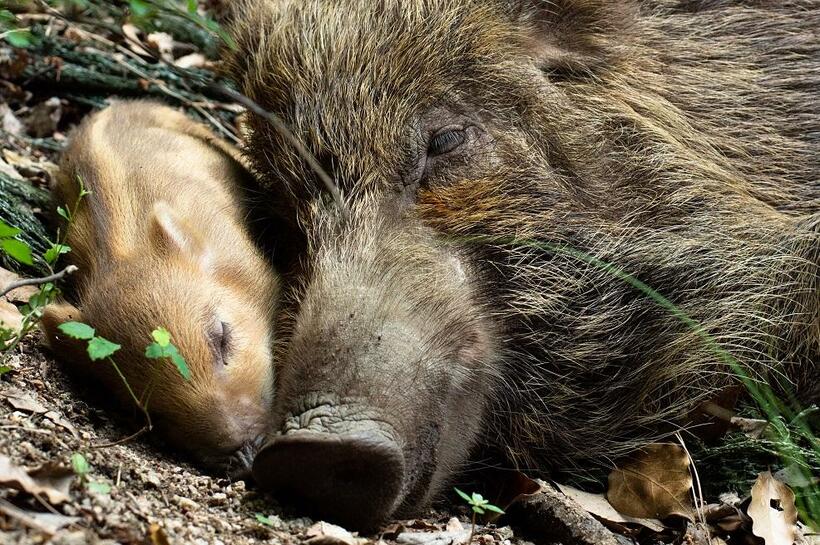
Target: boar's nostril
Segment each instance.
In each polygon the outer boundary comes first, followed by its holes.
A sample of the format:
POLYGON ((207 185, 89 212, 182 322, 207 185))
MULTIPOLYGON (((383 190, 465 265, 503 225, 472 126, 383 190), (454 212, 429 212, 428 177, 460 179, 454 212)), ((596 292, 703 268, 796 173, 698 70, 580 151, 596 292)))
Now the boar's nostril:
POLYGON ((404 464, 401 450, 395 442, 374 434, 343 435, 312 432, 296 432, 275 438, 260 451, 253 464, 253 476, 260 487, 271 490, 285 502, 295 502, 317 515, 352 528, 363 529, 372 528, 392 513, 399 498, 404 478, 404 464))

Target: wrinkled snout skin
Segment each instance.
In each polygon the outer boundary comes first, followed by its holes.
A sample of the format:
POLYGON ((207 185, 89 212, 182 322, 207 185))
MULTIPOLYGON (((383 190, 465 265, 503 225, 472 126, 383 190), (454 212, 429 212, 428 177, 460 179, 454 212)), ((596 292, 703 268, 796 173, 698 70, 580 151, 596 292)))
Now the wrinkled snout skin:
POLYGON ((448 475, 448 469, 462 465, 485 419, 486 393, 496 381, 492 364, 496 359, 495 334, 462 259, 445 246, 435 244, 432 231, 416 222, 390 221, 376 203, 356 204, 346 220, 334 208, 318 207, 312 212, 313 234, 307 250, 311 279, 299 294, 287 352, 279 366, 273 425, 281 431, 255 461, 259 483, 279 491, 286 497, 300 497, 317 513, 358 526, 370 524, 406 507, 424 504, 448 475), (407 274, 417 270, 427 274, 407 274))
POLYGON ((423 506, 463 467, 477 447, 494 451, 505 464, 534 472, 605 464, 644 443, 664 438, 700 404, 736 384, 727 353, 753 376, 812 400, 820 357, 820 207, 817 99, 819 45, 814 37, 820 10, 803 10, 798 2, 764 3, 694 1, 502 0, 245 0, 236 2, 232 31, 238 45, 226 64, 244 94, 284 119, 339 186, 345 205, 336 205, 306 161, 261 117, 249 116, 245 146, 258 178, 259 213, 291 242, 273 251, 289 282, 289 295, 277 331, 281 342, 273 424, 275 432, 254 462, 253 474, 262 485, 331 519, 362 527, 423 506))

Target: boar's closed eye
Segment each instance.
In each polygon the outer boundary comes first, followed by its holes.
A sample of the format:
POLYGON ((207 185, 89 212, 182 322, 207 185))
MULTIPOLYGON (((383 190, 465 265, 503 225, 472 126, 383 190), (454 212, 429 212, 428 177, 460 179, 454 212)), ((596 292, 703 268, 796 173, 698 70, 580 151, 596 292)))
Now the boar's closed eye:
POLYGON ((436 133, 432 138, 428 146, 428 156, 433 157, 446 154, 461 146, 466 141, 466 133, 465 129, 459 128, 447 128, 436 133))

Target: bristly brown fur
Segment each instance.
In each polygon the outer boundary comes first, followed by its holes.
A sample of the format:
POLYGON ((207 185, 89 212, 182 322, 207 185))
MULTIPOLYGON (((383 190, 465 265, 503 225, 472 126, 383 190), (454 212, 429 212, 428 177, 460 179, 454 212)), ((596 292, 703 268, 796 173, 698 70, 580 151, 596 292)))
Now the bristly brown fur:
MULTIPOLYGON (((520 467, 541 468, 602 462, 674 428, 690 410, 735 381, 720 355, 683 322, 610 272, 553 249, 565 245, 625 270, 669 299, 757 377, 816 401, 820 337, 820 121, 817 91, 820 86, 820 2, 672 1, 610 2, 583 0, 333 0, 244 0, 237 3, 233 33, 240 47, 228 57, 228 69, 246 95, 283 116, 333 173, 350 201, 382 210, 379 225, 390 224, 394 233, 418 233, 409 250, 381 242, 382 256, 425 255, 446 247, 467 271, 463 300, 473 301, 471 324, 492 322, 497 336, 471 371, 499 378, 487 396, 485 439, 494 439, 520 467), (433 130, 464 117, 479 128, 475 143, 413 175, 433 130)), ((355 268, 337 266, 358 259, 353 237, 322 229, 321 187, 305 165, 262 120, 251 118, 246 150, 271 201, 284 202, 309 241, 292 306, 297 310, 309 302, 311 313, 294 311, 289 327, 302 337, 342 318, 313 288, 331 279, 356 285, 355 268), (329 259, 328 247, 346 250, 329 259)), ((434 268, 394 270, 402 260, 382 258, 391 263, 390 282, 379 285, 379 301, 415 299, 413 277, 440 274, 434 268)), ((440 304, 420 302, 414 308, 435 317, 426 324, 441 343, 454 342, 440 304)), ((358 245, 371 233, 389 240, 396 235, 362 225, 358 245)), ((302 351, 302 362, 285 358, 285 365, 310 365, 302 351)), ((462 431, 476 423, 468 418, 458 424, 462 431)), ((334 363, 341 368, 356 363, 342 358, 334 363)))
POLYGON ((123 407, 134 407, 122 381, 107 362, 89 362, 83 345, 64 336, 57 327, 67 320, 88 322, 102 336, 123 346, 114 356, 131 388, 139 395, 166 437, 174 444, 208 465, 224 466, 233 455, 262 436, 273 387, 270 326, 278 288, 277 280, 252 242, 243 224, 245 219, 237 190, 249 175, 241 163, 238 150, 216 138, 209 130, 167 106, 150 102, 119 102, 89 117, 71 136, 54 190, 58 202, 70 210, 77 201, 80 178, 90 194, 81 200, 65 242, 73 249, 66 257, 80 268, 76 276, 75 306, 64 302, 47 307, 42 324, 57 355, 85 379, 100 379, 123 407), (166 327, 191 370, 191 380, 187 383, 170 361, 151 361, 144 356, 153 328, 166 327), (229 354, 216 354, 211 331, 221 322, 230 324, 229 354))

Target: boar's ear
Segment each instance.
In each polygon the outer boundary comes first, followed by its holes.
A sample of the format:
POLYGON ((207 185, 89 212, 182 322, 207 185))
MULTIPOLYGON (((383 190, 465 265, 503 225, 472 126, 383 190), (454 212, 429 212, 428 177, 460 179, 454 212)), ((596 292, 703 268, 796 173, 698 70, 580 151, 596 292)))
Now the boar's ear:
POLYGON ((192 260, 204 269, 209 266, 209 250, 198 231, 189 224, 185 219, 180 217, 166 202, 160 201, 154 204, 151 217, 150 236, 152 242, 162 251, 179 254, 192 260))
POLYGON ((85 348, 87 341, 71 338, 58 329, 60 325, 67 322, 84 322, 83 314, 79 309, 68 303, 54 303, 45 308, 40 322, 40 326, 44 333, 48 344, 60 360, 70 365, 85 364, 88 360, 85 348))
POLYGON ((638 14, 637 4, 631 0, 510 0, 514 5, 516 19, 527 29, 528 47, 542 69, 548 74, 560 77, 584 76, 593 75, 610 67, 626 54, 630 32, 638 14))

